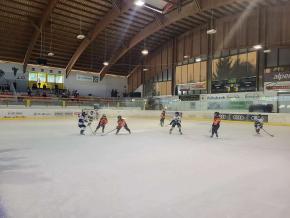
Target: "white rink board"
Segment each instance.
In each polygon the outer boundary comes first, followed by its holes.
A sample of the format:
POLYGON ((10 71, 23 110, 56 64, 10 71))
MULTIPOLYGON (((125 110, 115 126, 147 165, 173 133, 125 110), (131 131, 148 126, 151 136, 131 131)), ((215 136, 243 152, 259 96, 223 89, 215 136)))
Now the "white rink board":
MULTIPOLYGON (((41 108, 43 109, 31 108, 6 109, 0 108, 0 119, 7 118, 12 118, 10 119, 19 118, 36 118, 34 119, 41 118, 73 118, 77 116, 81 112, 82 108, 76 108, 70 107, 72 108, 41 108)), ((99 110, 99 114, 105 114, 110 117, 116 117, 117 115, 121 115, 125 117, 129 117, 155 119, 160 117, 161 111, 149 111, 139 110, 134 108, 132 109, 123 110, 113 109, 115 110, 109 109, 103 109, 99 110)), ((269 113, 271 114, 263 113, 269 116, 269 123, 279 124, 284 125, 290 125, 290 114, 281 114, 269 113)), ((213 118, 213 112, 208 112, 187 111, 183 112, 183 119, 203 119, 208 120, 213 118)), ((174 115, 174 111, 168 111, 167 113, 168 117, 172 117, 174 115)), ((233 113, 238 115, 238 112, 233 113)), ((241 114, 245 114, 243 111, 241 114)), ((254 112, 249 114, 255 114, 254 112)))

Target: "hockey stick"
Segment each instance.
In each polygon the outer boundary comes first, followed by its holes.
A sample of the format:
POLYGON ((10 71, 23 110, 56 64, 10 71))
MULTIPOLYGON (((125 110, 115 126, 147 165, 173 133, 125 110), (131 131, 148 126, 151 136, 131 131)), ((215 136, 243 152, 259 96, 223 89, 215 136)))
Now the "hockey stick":
POLYGON ((209 133, 212 133, 212 126, 209 131, 209 133))
POLYGON ((273 136, 275 135, 271 134, 263 128, 261 128, 265 133, 272 137, 275 137, 273 136))
POLYGON ((95 135, 95 134, 90 125, 88 125, 89 129, 90 129, 92 134, 95 135))
POLYGON ((116 128, 106 133, 102 134, 102 136, 109 135, 107 134, 111 133, 116 130, 116 128))

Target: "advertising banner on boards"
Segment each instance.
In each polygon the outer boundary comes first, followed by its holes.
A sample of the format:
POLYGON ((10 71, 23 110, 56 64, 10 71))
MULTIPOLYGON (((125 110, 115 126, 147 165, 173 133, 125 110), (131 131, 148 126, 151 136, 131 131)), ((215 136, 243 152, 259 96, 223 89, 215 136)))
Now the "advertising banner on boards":
MULTIPOLYGON (((220 114, 222 120, 239 121, 247 121, 249 122, 254 121, 257 116, 256 114, 229 114, 224 113, 220 114)), ((268 115, 262 115, 262 116, 264 120, 264 122, 268 122, 268 115)))

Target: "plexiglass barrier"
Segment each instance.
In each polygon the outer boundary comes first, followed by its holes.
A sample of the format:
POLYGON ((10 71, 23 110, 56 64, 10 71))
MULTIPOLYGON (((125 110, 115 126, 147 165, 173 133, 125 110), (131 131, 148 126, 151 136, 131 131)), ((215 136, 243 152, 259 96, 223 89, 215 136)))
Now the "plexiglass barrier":
POLYGON ((107 98, 69 98, 71 99, 63 98, 42 98, 18 97, 10 96, 0 97, 0 108, 15 107, 76 107, 85 108, 83 107, 94 108, 133 109, 131 108, 142 110, 163 110, 165 109, 171 111, 209 111, 232 112, 240 113, 245 112, 285 113, 290 113, 290 93, 264 93, 256 92, 254 93, 246 93, 224 94, 200 95, 200 100, 192 101, 182 101, 177 97, 164 97, 140 98, 107 98))

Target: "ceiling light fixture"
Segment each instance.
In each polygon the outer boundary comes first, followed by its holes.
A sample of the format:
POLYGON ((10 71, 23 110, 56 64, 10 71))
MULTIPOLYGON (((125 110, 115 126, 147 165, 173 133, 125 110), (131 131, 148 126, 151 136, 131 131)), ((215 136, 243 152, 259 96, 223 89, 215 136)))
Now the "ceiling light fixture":
POLYGON ((137 6, 140 7, 144 6, 145 2, 146 1, 141 0, 137 0, 133 3, 137 6))
POLYGON ((81 16, 80 19, 80 27, 79 25, 80 29, 80 33, 75 37, 79 40, 83 40, 85 37, 85 36, 82 32, 82 27, 81 16))
POLYGON ((259 44, 258 45, 254 45, 253 47, 255 50, 259 50, 263 48, 263 46, 259 44))
POLYGON ((208 30, 207 29, 207 34, 210 35, 216 34, 217 32, 217 30, 213 28, 208 30))
POLYGON ((149 54, 149 51, 146 49, 144 49, 140 52, 145 56, 149 54))
POLYGON ((146 68, 143 69, 144 72, 149 70, 146 68))
POLYGON ((104 66, 108 66, 109 64, 109 62, 107 60, 107 32, 105 28, 105 47, 104 56, 104 60, 103 64, 104 66))
POLYGON ((78 36, 77 34, 77 39, 81 40, 85 38, 85 35, 83 34, 79 34, 78 36))
POLYGON ((51 50, 53 50, 52 47, 53 31, 53 25, 52 14, 51 16, 51 24, 50 28, 51 26, 50 31, 50 46, 49 51, 47 55, 50 57, 54 56, 55 55, 53 51, 51 50))
POLYGON ((50 57, 54 56, 55 54, 53 52, 49 52, 48 55, 50 57))
POLYGON ((210 35, 216 34, 217 32, 217 31, 214 27, 214 13, 212 9, 211 25, 210 23, 211 28, 207 30, 207 34, 210 35))

